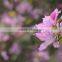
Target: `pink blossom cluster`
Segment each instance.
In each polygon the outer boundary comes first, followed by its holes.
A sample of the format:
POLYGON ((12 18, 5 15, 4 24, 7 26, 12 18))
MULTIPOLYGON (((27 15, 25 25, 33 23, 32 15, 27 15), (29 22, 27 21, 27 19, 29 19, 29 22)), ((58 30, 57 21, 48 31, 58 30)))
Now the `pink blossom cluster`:
POLYGON ((24 32, 20 33, 22 32, 19 32, 18 31, 19 29, 17 31, 13 32, 10 31, 10 35, 9 33, 8 35, 9 32, 7 31, 8 32, 4 31, 6 30, 2 31, 1 28, 7 28, 11 29, 11 27, 20 27, 21 29, 22 25, 22 22, 26 19, 24 17, 20 16, 18 18, 14 17, 8 16, 8 14, 3 14, 1 17, 1 21, 0 22, 1 26, 0 27, 0 44, 1 42, 4 46, 5 44, 4 49, 3 46, 0 45, 2 49, 0 53, 3 59, 5 60, 9 60, 10 59, 10 55, 15 54, 15 55, 19 55, 21 51, 21 47, 18 41, 13 42, 15 41, 11 39, 12 36, 15 37, 16 40, 16 37, 18 38, 19 37, 24 34, 22 33, 24 32), (12 44, 8 50, 9 51, 6 51, 6 47, 8 47, 5 45, 9 44, 10 44, 11 41, 12 43, 12 44), (18 35, 17 32, 18 32, 19 33, 18 35), (21 25, 20 26, 20 24, 21 24, 21 25), (8 56, 8 54, 9 54, 9 55, 8 56), (16 36, 16 35, 17 35, 17 36, 16 36))
POLYGON ((22 28, 24 24, 24 21, 26 20, 26 17, 23 15, 26 14, 26 13, 29 14, 30 18, 32 18, 32 19, 38 19, 39 18, 40 10, 36 8, 36 9, 33 9, 32 5, 29 2, 26 2, 25 1, 20 3, 19 0, 14 0, 14 3, 10 3, 9 0, 3 0, 3 4, 6 9, 8 9, 8 11, 5 11, 2 13, 2 15, 1 15, 1 19, 0 19, 0 44, 2 43, 2 46, 0 45, 1 46, 1 52, 0 53, 2 58, 7 61, 7 60, 10 60, 11 59, 12 55, 15 55, 18 56, 21 53, 21 47, 20 44, 19 44, 20 42, 18 41, 20 37, 21 38, 25 33, 24 32, 19 32, 19 30, 20 28, 22 28), (12 32, 10 31, 10 32, 2 31, 1 28, 3 29, 3 28, 9 28, 11 30, 12 27, 19 27, 19 29, 14 32, 12 32), (15 11, 13 9, 14 8, 14 3, 18 5, 15 6, 15 11), (8 50, 5 49, 8 47, 7 44, 11 46, 8 48, 8 50), (12 13, 15 13, 12 15, 12 13), (13 39, 16 39, 15 41, 13 39), (10 43, 13 43, 10 45, 10 43), (9 14, 9 13, 11 13, 9 14), (3 46, 3 45, 5 45, 3 46), (18 4, 17 3, 18 3, 18 4), (14 11, 14 12, 13 12, 14 11), (12 12, 12 13, 11 12, 12 12), (12 37, 13 36, 13 37, 12 37), (18 40, 17 39, 18 39, 18 40))
MULTIPOLYGON (((60 46, 59 37, 57 36, 62 36, 61 31, 62 33, 62 30, 60 29, 62 26, 61 27, 62 22, 58 21, 58 16, 61 11, 58 11, 58 9, 55 9, 49 16, 45 16, 45 18, 43 18, 43 22, 40 23, 35 25, 35 26, 38 30, 42 30, 39 32, 35 33, 35 36, 41 41, 43 41, 40 45, 38 49, 42 54, 44 50, 45 51, 47 51, 45 50, 49 47, 47 46, 53 45, 54 48, 59 48, 60 46), (55 31, 56 29, 57 31, 58 32, 55 31)), ((47 53, 43 53, 45 54, 47 53)), ((45 59, 46 59, 46 58, 45 57, 45 59)), ((47 59, 48 59, 48 58, 47 57, 47 59)))
MULTIPOLYGON (((16 55, 16 56, 20 54, 21 52, 21 47, 19 43, 21 43, 19 41, 20 37, 21 39, 22 37, 25 33, 26 32, 19 32, 19 29, 24 27, 24 22, 25 22, 27 18, 30 18, 31 20, 28 21, 32 21, 33 18, 33 22, 34 20, 38 20, 39 16, 41 12, 41 10, 36 8, 34 10, 31 4, 25 1, 20 3, 19 0, 14 0, 14 3, 18 5, 15 6, 15 15, 9 15, 8 12, 4 12, 1 16, 0 23, 0 27, 3 28, 3 27, 8 28, 8 26, 11 31, 11 27, 19 27, 18 31, 17 29, 16 32, 2 32, 0 29, 0 43, 2 43, 1 49, 0 53, 2 58, 5 60, 9 60, 11 57, 11 55, 16 55), (10 49, 6 50, 7 44, 9 44, 12 43, 9 48, 10 49), (13 35, 14 38, 12 38, 13 35), (28 14, 28 17, 27 16, 28 14)), ((62 36, 62 30, 60 29, 62 26, 62 20, 61 22, 59 21, 58 20, 58 16, 61 11, 58 11, 58 9, 56 9, 48 16, 46 16, 44 17, 42 22, 38 24, 34 25, 34 27, 35 27, 39 30, 41 31, 39 32, 34 33, 35 37, 39 39, 42 43, 40 45, 38 49, 38 53, 37 54, 41 57, 47 60, 49 60, 49 56, 48 51, 46 51, 49 45, 50 46, 51 45, 55 48, 59 48, 60 46, 59 37, 57 36, 62 36), (58 31, 55 31, 56 30, 58 31)), ((14 10, 14 4, 9 2, 9 0, 3 0, 3 3, 5 7, 6 8, 10 11, 9 12, 14 10)))

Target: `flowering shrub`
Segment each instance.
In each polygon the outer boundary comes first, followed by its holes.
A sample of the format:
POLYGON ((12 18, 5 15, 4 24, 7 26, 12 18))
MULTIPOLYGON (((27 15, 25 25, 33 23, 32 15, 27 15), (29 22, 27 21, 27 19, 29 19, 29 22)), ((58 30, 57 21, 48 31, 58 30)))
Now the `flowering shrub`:
MULTIPOLYGON (((24 62, 25 62, 24 57, 27 59, 28 57, 28 60, 31 60, 31 62, 33 61, 34 62, 41 62, 39 61, 44 60, 48 61, 50 58, 49 50, 48 48, 52 46, 55 49, 60 48, 61 43, 62 39, 62 31, 61 29, 62 25, 62 21, 60 17, 58 20, 58 16, 62 12, 57 9, 56 9, 48 16, 46 16, 43 18, 40 17, 42 16, 41 11, 42 13, 41 9, 37 8, 38 7, 34 8, 30 3, 26 1, 22 1, 20 2, 19 0, 15 0, 12 2, 11 2, 8 0, 3 0, 3 4, 6 9, 1 15, 0 22, 0 53, 1 61, 5 61, 3 62, 7 61, 12 62, 16 61, 18 62, 18 60, 19 58, 17 57, 20 57, 20 61, 23 62, 24 59, 24 62), (31 28, 31 32, 30 30, 31 28), (41 22, 40 20, 41 19, 41 22)), ((27 60, 26 62, 28 62, 27 60)))

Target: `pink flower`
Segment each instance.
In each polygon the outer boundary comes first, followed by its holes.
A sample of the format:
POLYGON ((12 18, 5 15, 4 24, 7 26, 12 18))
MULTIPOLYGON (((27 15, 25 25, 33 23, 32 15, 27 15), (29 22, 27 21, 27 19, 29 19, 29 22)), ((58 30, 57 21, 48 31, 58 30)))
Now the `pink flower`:
POLYGON ((40 54, 41 58, 45 60, 49 60, 50 59, 49 55, 47 51, 41 51, 40 53, 39 51, 39 56, 40 54))
POLYGON ((55 42, 55 38, 53 36, 49 37, 48 35, 48 39, 39 46, 38 50, 41 51, 45 50, 48 46, 55 42))
POLYGON ((9 56, 8 56, 6 51, 2 51, 1 53, 1 57, 2 56, 4 60, 9 60, 9 56))
POLYGON ((9 51, 10 51, 11 55, 13 53, 17 55, 20 54, 21 50, 21 49, 18 43, 14 43, 11 47, 9 51))
POLYGON ((52 21, 56 21, 59 14, 60 13, 62 12, 57 10, 59 9, 55 9, 50 15, 50 17, 54 20, 52 21))
POLYGON ((38 61, 44 62, 41 60, 49 60, 50 58, 48 51, 36 51, 33 53, 34 57, 34 62, 37 62, 35 61, 40 62, 38 61), (38 59, 38 60, 37 61, 37 59, 38 59))
POLYGON ((47 41, 45 40, 49 37, 46 36, 50 35, 49 36, 53 34, 51 31, 51 27, 49 27, 43 24, 43 23, 39 23, 41 24, 36 25, 36 28, 39 30, 41 30, 41 32, 35 33, 35 36, 41 40, 42 41, 47 41))
POLYGON ((27 2, 23 2, 17 6, 16 9, 18 12, 24 14, 25 12, 29 12, 28 13, 32 10, 32 6, 27 2))
POLYGON ((51 27, 48 26, 46 26, 43 23, 41 23, 37 25, 36 26, 38 29, 41 29, 41 32, 35 33, 35 36, 40 39, 41 41, 46 41, 40 45, 40 47, 39 47, 39 51, 41 51, 47 48, 47 47, 54 42, 55 42, 55 35, 53 33, 51 29, 51 27), (39 28, 38 27, 39 27, 39 28))
POLYGON ((5 41, 5 42, 9 40, 10 36, 9 38, 9 35, 5 35, 4 37, 3 35, 3 41, 5 41))
POLYGON ((7 0, 3 0, 3 3, 6 8, 11 9, 13 8, 13 4, 12 4, 7 0))
POLYGON ((59 9, 55 9, 50 15, 51 16, 45 16, 45 18, 43 18, 43 23, 47 25, 48 26, 56 25, 57 21, 57 18, 60 12, 60 11, 57 10, 59 9))
POLYGON ((53 21, 51 17, 49 16, 45 16, 45 18, 43 18, 43 22, 45 25, 50 27, 51 26, 55 25, 56 23, 56 21, 53 21))
POLYGON ((54 48, 59 48, 60 46, 59 42, 58 41, 53 43, 54 48))
POLYGON ((31 11, 31 17, 35 19, 38 19, 39 18, 39 14, 42 12, 38 9, 35 9, 31 11))
POLYGON ((4 41, 5 42, 9 40, 9 35, 7 35, 2 32, 0 32, 0 41, 4 41))
POLYGON ((3 21, 1 22, 7 25, 12 26, 16 25, 16 19, 11 18, 6 14, 5 13, 2 17, 1 21, 3 21))
POLYGON ((41 32, 35 33, 35 36, 41 40, 41 41, 45 41, 40 45, 39 50, 39 51, 43 51, 44 50, 50 45, 54 43, 55 44, 54 42, 56 41, 56 37, 52 30, 53 26, 55 25, 56 27, 56 20, 59 13, 58 9, 55 9, 50 16, 45 16, 45 18, 43 18, 43 23, 41 23, 37 25, 35 25, 38 30, 39 30, 40 28, 41 32), (54 15, 55 18, 53 18, 54 15))
POLYGON ((20 15, 18 15, 16 19, 17 20, 17 24, 21 26, 22 26, 24 21, 25 21, 25 17, 24 17, 20 15))

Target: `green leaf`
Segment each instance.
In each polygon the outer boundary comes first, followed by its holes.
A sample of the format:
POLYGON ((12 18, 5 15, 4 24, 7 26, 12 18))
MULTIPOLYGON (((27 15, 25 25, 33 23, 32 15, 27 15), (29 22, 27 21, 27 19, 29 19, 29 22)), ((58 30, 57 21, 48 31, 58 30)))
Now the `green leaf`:
POLYGON ((32 41, 31 39, 33 45, 39 45, 40 44, 40 40, 33 36, 31 37, 32 41))
POLYGON ((62 44, 62 36, 59 35, 59 37, 58 41, 62 44))
POLYGON ((16 61, 16 60, 18 56, 17 55, 12 55, 11 60, 12 61, 16 61))
POLYGON ((56 0, 50 0, 51 3, 54 4, 56 3, 56 0))

